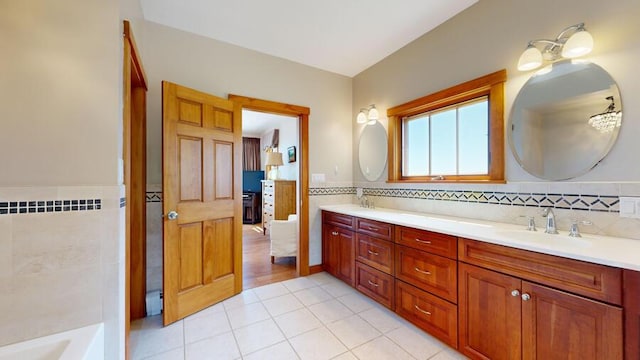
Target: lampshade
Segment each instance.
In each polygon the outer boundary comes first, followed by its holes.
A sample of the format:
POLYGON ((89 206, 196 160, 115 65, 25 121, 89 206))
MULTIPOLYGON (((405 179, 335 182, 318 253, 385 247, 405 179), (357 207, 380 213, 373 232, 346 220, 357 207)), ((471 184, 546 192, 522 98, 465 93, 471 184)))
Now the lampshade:
POLYGON ((539 49, 532 45, 529 45, 525 51, 521 55, 518 62, 518 70, 522 71, 526 71, 530 70, 535 69, 542 65, 542 55, 539 49))
POLYGON ((582 56, 591 52, 593 48, 593 39, 590 33, 583 29, 583 30, 575 32, 572 36, 568 38, 562 49, 561 55, 566 58, 573 58, 577 57, 582 56))
POLYGON ((375 105, 371 105, 371 107, 369 110, 367 119, 371 121, 377 120, 379 119, 379 115, 378 111, 375 107, 375 105))
POLYGON ((367 117, 364 111, 365 111, 365 109, 361 109, 357 116, 357 122, 358 124, 362 124, 366 122, 367 122, 367 117))
POLYGON ((282 153, 278 152, 268 152, 267 155, 266 160, 266 164, 264 165, 271 166, 279 166, 283 165, 283 158, 282 153))

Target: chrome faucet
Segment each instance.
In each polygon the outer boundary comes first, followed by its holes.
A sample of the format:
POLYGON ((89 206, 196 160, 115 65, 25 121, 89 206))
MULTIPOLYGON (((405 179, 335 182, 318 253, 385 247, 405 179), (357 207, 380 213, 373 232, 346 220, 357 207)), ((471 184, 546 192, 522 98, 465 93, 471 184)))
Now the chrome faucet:
POLYGON ((366 195, 362 195, 360 199, 360 206, 364 208, 368 208, 369 206, 369 201, 366 195))
POLYGON ((547 218, 546 222, 546 226, 545 233, 550 234, 558 234, 558 232, 556 226, 555 216, 551 208, 544 208, 542 212, 542 216, 547 218))

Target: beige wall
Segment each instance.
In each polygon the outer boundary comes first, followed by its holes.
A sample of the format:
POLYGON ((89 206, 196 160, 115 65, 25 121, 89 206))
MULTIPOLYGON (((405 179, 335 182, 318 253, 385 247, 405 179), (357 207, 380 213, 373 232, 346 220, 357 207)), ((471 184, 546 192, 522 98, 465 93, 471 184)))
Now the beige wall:
POLYGON ((150 85, 148 96, 148 184, 161 184, 161 81, 166 80, 225 98, 229 93, 305 106, 311 109, 309 132, 311 136, 309 149, 310 173, 327 172, 327 181, 351 181, 352 167, 351 157, 344 154, 351 154, 351 78, 319 70, 292 62, 160 25, 152 22, 145 22, 143 57, 150 85), (333 170, 336 165, 339 169, 337 176, 333 170))
MULTIPOLYGON (((482 0, 430 32, 355 77, 353 85, 353 120, 361 107, 375 102, 382 115, 388 108, 480 76, 505 68, 507 73, 505 114, 509 114, 514 98, 531 73, 516 70, 518 58, 529 40, 554 37, 563 28, 583 21, 595 39, 594 51, 586 57, 608 71, 619 85, 624 108, 624 119, 618 142, 601 164, 590 172, 571 181, 640 181, 640 166, 627 166, 636 163, 634 156, 639 150, 635 134, 640 133, 640 103, 634 100, 640 93, 636 66, 640 61, 640 23, 637 19, 640 14, 640 3, 636 0, 624 0, 605 2, 594 0, 534 1, 482 0)), ((521 169, 506 146, 507 160, 506 169, 508 181, 540 181, 521 169)), ((362 126, 354 124, 354 180, 363 181, 357 163, 357 142, 362 126)))
POLYGON ((4 150, 0 156, 0 202, 101 199, 101 208, 97 210, 32 213, 0 216, 0 337, 0 345, 32 338, 100 322, 105 323, 105 359, 120 359, 124 355, 124 210, 119 203, 125 192, 121 182, 122 128, 122 18, 133 18, 134 30, 142 15, 138 0, 85 1, 63 0, 54 2, 34 0, 30 1, 3 1, 0 5, 0 41, 2 45, 0 93, 1 142, 4 150))

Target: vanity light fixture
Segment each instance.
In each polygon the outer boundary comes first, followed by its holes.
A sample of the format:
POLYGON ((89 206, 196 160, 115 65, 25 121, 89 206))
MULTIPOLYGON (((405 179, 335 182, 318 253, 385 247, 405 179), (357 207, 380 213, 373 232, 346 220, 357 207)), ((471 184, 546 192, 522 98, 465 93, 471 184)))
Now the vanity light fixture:
POLYGON ((530 40, 526 49, 519 58, 518 65, 518 70, 523 71, 533 70, 541 66, 545 60, 551 62, 564 58, 574 58, 585 55, 591 52, 593 48, 593 39, 591 35, 585 28, 583 23, 579 23, 568 27, 561 31, 554 40, 542 39, 530 40), (545 45, 541 51, 537 46, 541 44, 545 45))
POLYGON ((379 118, 379 111, 375 108, 375 104, 371 104, 368 108, 361 108, 357 116, 356 121, 358 124, 362 124, 367 123, 367 125, 374 125, 379 118))
POLYGON ((599 131, 603 133, 611 132, 614 128, 620 127, 621 123, 621 117, 622 115, 620 110, 616 111, 615 108, 614 96, 610 96, 605 99, 612 101, 607 108, 603 113, 593 115, 589 118, 588 123, 593 127, 599 131))

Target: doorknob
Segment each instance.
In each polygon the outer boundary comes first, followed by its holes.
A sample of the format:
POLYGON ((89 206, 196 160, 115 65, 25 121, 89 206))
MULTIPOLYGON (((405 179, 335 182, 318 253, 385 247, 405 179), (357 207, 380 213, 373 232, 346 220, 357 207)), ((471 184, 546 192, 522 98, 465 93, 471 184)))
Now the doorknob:
POLYGON ((167 218, 170 220, 174 220, 178 218, 178 213, 175 211, 171 211, 167 214, 167 218))

